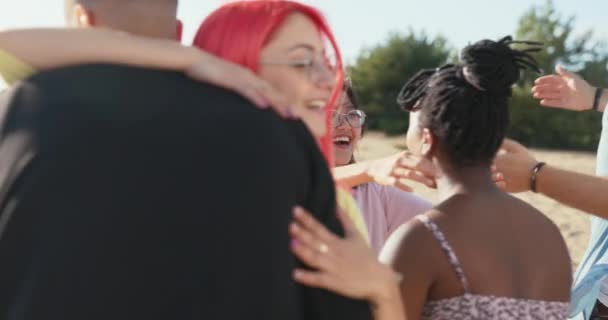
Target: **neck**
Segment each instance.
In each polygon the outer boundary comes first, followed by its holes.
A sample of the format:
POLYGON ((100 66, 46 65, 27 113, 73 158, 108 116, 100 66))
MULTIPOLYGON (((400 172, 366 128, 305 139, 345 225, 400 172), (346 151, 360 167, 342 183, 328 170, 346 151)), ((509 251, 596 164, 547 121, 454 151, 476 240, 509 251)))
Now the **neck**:
POLYGON ((449 166, 436 163, 437 168, 439 168, 439 171, 437 179, 437 188, 441 202, 457 194, 467 194, 492 193, 499 191, 492 179, 492 174, 490 168, 487 166, 477 166, 456 168, 449 166))

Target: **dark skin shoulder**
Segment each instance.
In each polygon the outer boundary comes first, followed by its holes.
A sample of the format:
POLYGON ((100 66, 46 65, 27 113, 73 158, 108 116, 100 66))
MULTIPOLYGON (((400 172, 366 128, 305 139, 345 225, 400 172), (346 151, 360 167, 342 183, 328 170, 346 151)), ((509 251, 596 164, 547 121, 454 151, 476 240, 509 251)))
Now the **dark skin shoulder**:
MULTIPOLYGON (((568 301, 571 281, 571 270, 567 248, 557 226, 535 208, 516 198, 499 191, 491 191, 486 193, 458 194, 452 196, 425 214, 438 226, 453 249, 464 271, 471 293, 550 301, 568 301)), ((457 276, 446 254, 433 234, 419 220, 415 219, 396 230, 388 240, 381 254, 381 260, 389 264, 404 277, 401 288, 408 317, 418 318, 426 301, 450 298, 464 294, 463 284, 457 276)))

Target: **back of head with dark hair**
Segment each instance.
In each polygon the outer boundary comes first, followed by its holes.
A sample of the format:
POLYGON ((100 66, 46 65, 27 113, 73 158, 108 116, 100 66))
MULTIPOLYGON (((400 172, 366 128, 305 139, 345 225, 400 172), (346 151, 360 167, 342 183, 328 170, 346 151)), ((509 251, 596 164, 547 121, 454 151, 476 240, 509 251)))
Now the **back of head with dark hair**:
POLYGON ((399 104, 408 111, 420 110, 420 126, 428 128, 439 141, 442 149, 455 167, 490 164, 504 138, 509 122, 509 101, 512 94, 512 86, 519 81, 522 69, 530 69, 540 72, 536 62, 529 53, 541 50, 541 43, 513 41, 511 37, 505 37, 498 41, 482 40, 468 46, 461 52, 460 63, 453 65, 446 65, 435 70, 422 70, 405 84, 397 99, 399 104), (532 46, 524 50, 511 49, 511 44, 523 44, 532 46))

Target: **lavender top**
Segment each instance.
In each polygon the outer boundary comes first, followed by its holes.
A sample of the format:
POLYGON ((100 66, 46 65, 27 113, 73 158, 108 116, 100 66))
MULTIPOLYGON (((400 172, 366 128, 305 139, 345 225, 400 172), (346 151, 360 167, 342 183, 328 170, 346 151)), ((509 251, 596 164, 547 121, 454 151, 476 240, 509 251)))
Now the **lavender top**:
POLYGON ((362 213, 369 232, 372 248, 379 253, 388 237, 395 229, 415 216, 424 212, 432 208, 432 203, 410 193, 405 192, 393 187, 381 185, 374 183, 368 183, 355 188, 353 195, 362 213))

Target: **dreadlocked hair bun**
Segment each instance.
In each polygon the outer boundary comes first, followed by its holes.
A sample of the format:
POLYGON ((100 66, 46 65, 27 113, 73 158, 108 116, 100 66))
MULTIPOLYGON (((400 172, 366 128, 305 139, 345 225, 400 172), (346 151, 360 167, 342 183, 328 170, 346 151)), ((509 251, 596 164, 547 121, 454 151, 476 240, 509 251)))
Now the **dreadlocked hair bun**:
POLYGON ((445 65, 439 68, 422 70, 410 79, 404 86, 399 94, 397 101, 406 111, 418 111, 419 126, 430 130, 438 140, 440 146, 453 165, 458 167, 490 164, 504 138, 509 122, 509 114, 508 107, 513 85, 520 79, 521 71, 527 69, 540 72, 538 65, 530 53, 541 50, 542 44, 535 42, 515 41, 509 36, 496 41, 483 40, 466 47, 460 54, 460 63, 453 65, 445 65), (511 48, 511 44, 526 45, 527 49, 519 50, 511 48))
POLYGON ((507 36, 496 42, 491 40, 482 40, 467 47, 461 51, 460 58, 463 78, 475 88, 481 91, 485 91, 490 94, 503 95, 511 95, 511 87, 520 80, 521 70, 527 69, 531 69, 539 73, 541 72, 530 52, 540 51, 542 44, 536 42, 518 41, 513 41, 511 37, 507 36), (526 44, 533 47, 520 51, 514 50, 509 46, 513 44, 526 44))

